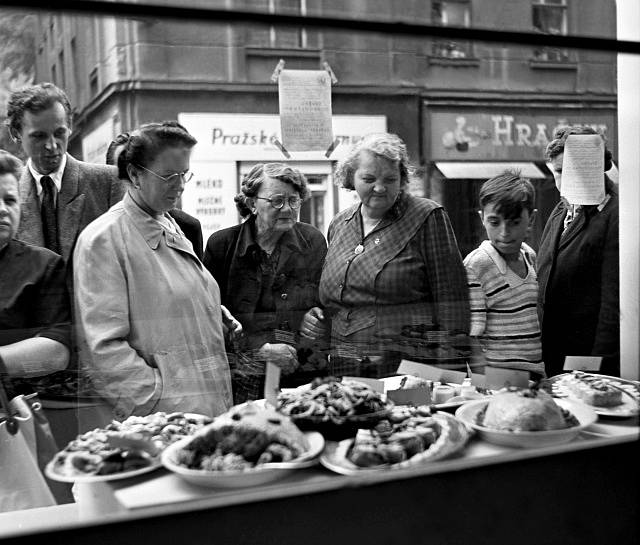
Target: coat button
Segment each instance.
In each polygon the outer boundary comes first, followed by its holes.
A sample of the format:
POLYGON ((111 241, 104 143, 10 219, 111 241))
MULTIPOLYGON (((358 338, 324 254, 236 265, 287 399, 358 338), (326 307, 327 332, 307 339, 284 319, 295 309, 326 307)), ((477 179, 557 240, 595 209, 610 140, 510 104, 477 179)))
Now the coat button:
POLYGON ((344 286, 344 285, 343 283, 339 283, 338 286, 341 290, 344 286))
POLYGON ((281 299, 286 300, 288 296, 288 294, 286 293, 282 293, 281 295, 281 299))

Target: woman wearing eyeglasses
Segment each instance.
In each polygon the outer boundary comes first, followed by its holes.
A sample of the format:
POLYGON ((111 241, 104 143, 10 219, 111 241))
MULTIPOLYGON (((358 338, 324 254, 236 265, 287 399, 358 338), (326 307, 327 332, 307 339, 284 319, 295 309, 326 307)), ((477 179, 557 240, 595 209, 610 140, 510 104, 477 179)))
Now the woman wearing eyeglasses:
POLYGON ((133 414, 143 415, 158 411, 189 411, 214 416, 228 409, 232 402, 230 373, 225 350, 219 289, 168 212, 175 206, 192 175, 189 171, 190 155, 196 140, 181 126, 174 122, 146 124, 132 134, 118 160, 119 177, 129 181, 128 191, 123 200, 87 227, 80 235, 74 255, 75 305, 78 323, 77 330, 82 370, 88 373, 99 392, 111 405, 116 419, 121 420, 133 414))
POLYGON ((322 234, 312 226, 298 222, 299 208, 309 193, 306 179, 301 172, 282 163, 256 164, 242 181, 241 194, 235 198, 239 211, 250 210, 250 215, 242 224, 216 232, 208 240, 203 261, 220 286, 223 303, 242 324, 244 335, 241 345, 236 347, 232 371, 235 402, 263 397, 265 363, 270 360, 282 369, 281 385, 290 386, 305 382, 324 371, 324 362, 317 352, 312 352, 308 346, 300 347, 298 332, 302 318, 307 311, 318 304, 318 284, 327 245, 322 234))

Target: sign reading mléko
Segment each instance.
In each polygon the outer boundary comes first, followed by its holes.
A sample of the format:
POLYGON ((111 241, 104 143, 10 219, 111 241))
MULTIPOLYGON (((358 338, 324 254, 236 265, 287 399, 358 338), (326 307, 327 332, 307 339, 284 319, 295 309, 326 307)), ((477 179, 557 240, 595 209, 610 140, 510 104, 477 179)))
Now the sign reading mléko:
MULTIPOLYGON (((217 230, 235 225, 240 221, 235 205, 234 198, 240 190, 239 163, 278 162, 288 162, 274 142, 281 139, 279 115, 254 114, 181 113, 177 118, 198 141, 191 156, 191 169, 196 176, 186 186, 182 198, 182 209, 200 220, 205 243, 210 235, 217 230)), ((386 131, 386 116, 350 116, 332 116, 333 135, 340 143, 327 160, 323 151, 303 152, 291 152, 291 161, 301 162, 310 161, 322 161, 326 163, 341 159, 352 145, 368 133, 386 131)))

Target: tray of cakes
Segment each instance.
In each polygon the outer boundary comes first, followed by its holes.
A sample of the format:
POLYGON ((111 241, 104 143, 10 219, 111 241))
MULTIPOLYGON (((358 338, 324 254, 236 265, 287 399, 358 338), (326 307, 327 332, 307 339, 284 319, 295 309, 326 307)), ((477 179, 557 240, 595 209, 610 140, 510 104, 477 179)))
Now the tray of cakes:
POLYGON ((594 410, 586 405, 577 401, 566 399, 554 399, 546 390, 535 388, 522 389, 506 388, 487 399, 473 401, 461 406, 455 413, 456 417, 476 431, 481 438, 491 443, 504 446, 526 448, 547 446, 569 442, 578 436, 581 431, 595 422, 598 417, 594 410))
POLYGON ((328 443, 320 458, 321 464, 334 472, 345 475, 363 474, 384 470, 404 468, 443 459, 459 452, 463 449, 470 435, 469 429, 452 415, 444 412, 433 412, 429 406, 398 406, 393 409, 388 416, 369 429, 359 429, 355 437, 332 443, 328 443))
POLYGON ((272 407, 257 402, 249 402, 233 407, 227 412, 215 418, 212 423, 202 428, 194 435, 173 444, 162 453, 162 462, 165 467, 190 483, 208 487, 245 487, 267 483, 281 478, 291 471, 315 465, 324 447, 324 439, 319 432, 302 432, 289 417, 275 411, 272 407))
POLYGON ((211 418, 203 415, 179 412, 170 413, 158 412, 145 416, 131 416, 121 422, 115 420, 103 428, 97 428, 79 435, 73 440, 50 461, 45 468, 46 475, 53 480, 64 482, 94 482, 115 480, 133 477, 149 472, 161 467, 161 453, 170 445, 197 432, 198 430, 211 422, 211 418))
POLYGON ((555 376, 549 379, 552 386, 553 394, 558 397, 577 400, 592 406, 596 413, 602 416, 627 418, 638 415, 640 403, 640 383, 607 375, 591 374, 581 371, 575 371, 555 376))
POLYGON ((290 417, 300 429, 318 431, 328 440, 338 440, 354 436, 358 429, 372 427, 389 414, 395 403, 386 399, 383 393, 376 391, 363 382, 333 377, 315 378, 311 383, 279 393, 277 410, 290 417))

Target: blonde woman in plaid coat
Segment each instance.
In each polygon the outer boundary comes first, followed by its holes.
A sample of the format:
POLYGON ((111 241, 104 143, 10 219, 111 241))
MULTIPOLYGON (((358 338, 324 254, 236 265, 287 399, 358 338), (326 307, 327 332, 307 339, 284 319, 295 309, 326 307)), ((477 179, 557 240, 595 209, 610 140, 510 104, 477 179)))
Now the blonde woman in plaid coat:
POLYGON ((329 247, 320 282, 320 300, 324 309, 312 309, 305 317, 300 331, 313 339, 331 324, 332 349, 330 371, 338 375, 382 376, 394 373, 401 358, 408 357, 433 363, 458 365, 464 360, 469 324, 469 308, 465 272, 451 225, 445 210, 435 202, 407 193, 410 169, 405 143, 395 134, 370 134, 356 144, 336 170, 337 183, 357 192, 361 202, 338 214, 331 223, 328 234, 329 247))

